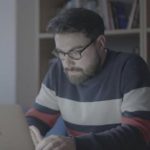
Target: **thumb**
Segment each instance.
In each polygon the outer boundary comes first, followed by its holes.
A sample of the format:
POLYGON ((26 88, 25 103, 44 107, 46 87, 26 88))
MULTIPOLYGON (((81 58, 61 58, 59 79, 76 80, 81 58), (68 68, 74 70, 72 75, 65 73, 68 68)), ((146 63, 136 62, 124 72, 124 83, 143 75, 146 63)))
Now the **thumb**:
POLYGON ((30 134, 32 139, 35 146, 36 148, 37 145, 43 138, 39 130, 34 126, 29 126, 30 134))

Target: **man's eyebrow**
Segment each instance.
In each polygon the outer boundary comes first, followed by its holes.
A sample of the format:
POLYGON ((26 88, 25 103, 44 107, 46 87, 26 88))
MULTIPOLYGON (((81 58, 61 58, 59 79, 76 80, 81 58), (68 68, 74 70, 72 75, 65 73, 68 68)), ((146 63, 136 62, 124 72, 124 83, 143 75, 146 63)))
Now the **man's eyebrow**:
POLYGON ((64 51, 56 47, 55 50, 58 51, 64 51))
MULTIPOLYGON (((76 46, 72 48, 67 52, 72 51, 79 48, 83 48, 85 46, 76 46)), ((64 52, 64 51, 56 47, 56 50, 64 52)))
POLYGON ((76 46, 71 49, 70 51, 80 48, 81 48, 85 47, 81 45, 80 46, 76 46))

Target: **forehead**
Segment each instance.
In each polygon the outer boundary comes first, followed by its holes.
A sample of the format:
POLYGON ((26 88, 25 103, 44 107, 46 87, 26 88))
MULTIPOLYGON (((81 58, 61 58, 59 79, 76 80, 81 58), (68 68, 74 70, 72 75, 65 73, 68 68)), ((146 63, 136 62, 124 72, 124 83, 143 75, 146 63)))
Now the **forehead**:
POLYGON ((76 32, 78 33, 68 33, 56 34, 54 38, 55 40, 56 48, 58 48, 62 50, 69 50, 74 47, 79 46, 84 46, 91 40, 84 35, 86 34, 80 33, 76 32))

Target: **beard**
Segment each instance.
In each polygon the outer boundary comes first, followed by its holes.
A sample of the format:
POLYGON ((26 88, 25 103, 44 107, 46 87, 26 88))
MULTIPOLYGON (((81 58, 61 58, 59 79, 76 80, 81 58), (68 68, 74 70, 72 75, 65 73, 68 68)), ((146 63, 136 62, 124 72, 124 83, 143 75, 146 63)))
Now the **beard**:
POLYGON ((65 68, 64 71, 69 80, 72 84, 76 84, 76 85, 80 84, 93 77, 95 74, 97 70, 98 68, 99 70, 100 65, 100 61, 99 61, 96 63, 92 64, 85 69, 78 67, 73 67, 70 69, 65 68))
POLYGON ((75 69, 77 68, 74 68, 74 72, 73 74, 72 71, 65 71, 66 74, 69 80, 72 84, 76 84, 76 85, 81 83, 87 80, 88 79, 88 75, 85 74, 83 70, 77 71, 75 69))

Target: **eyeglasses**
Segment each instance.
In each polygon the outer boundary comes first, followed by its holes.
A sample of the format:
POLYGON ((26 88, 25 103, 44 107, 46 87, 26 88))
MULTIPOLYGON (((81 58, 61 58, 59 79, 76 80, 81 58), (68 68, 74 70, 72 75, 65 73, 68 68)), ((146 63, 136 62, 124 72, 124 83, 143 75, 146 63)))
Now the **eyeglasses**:
POLYGON ((93 40, 89 43, 83 48, 79 50, 80 49, 76 50, 74 49, 67 52, 65 52, 55 49, 52 51, 52 54, 56 56, 57 57, 58 57, 63 60, 67 54, 71 59, 78 60, 82 58, 82 52, 86 50, 86 48, 87 48, 92 44, 94 44, 92 43, 96 40, 93 40))

